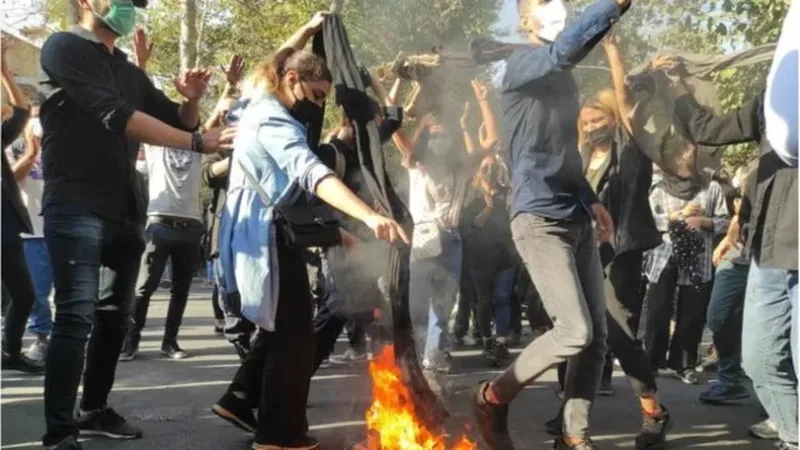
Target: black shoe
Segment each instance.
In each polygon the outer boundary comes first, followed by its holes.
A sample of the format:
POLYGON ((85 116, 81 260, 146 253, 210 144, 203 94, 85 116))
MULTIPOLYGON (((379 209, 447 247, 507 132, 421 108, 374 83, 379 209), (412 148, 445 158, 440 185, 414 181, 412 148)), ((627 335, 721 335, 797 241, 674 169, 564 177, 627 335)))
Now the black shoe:
POLYGON ((749 433, 755 437, 766 440, 779 440, 779 434, 775 425, 771 420, 768 419, 753 425, 749 427, 749 433))
POLYGON ((43 373, 45 369, 43 364, 37 362, 30 359, 26 356, 20 353, 14 356, 12 356, 4 351, 2 353, 2 370, 13 370, 31 374, 39 374, 43 373))
POLYGON ((139 349, 139 345, 141 336, 138 334, 129 333, 124 341, 122 349, 120 353, 119 360, 125 362, 134 360, 139 349))
POLYGON ((255 433, 257 425, 257 421, 253 413, 250 403, 244 399, 240 399, 231 393, 227 393, 210 409, 214 414, 232 424, 238 428, 250 433, 255 433))
POLYGON ((493 367, 504 367, 510 358, 510 353, 505 344, 496 341, 492 339, 486 341, 484 346, 483 355, 493 367))
POLYGON ((728 385, 716 383, 705 391, 699 394, 699 400, 704 403, 711 404, 722 404, 728 402, 741 400, 749 398, 750 394, 747 388, 741 385, 728 385))
POLYGON ((74 436, 70 435, 65 438, 57 444, 50 446, 45 446, 45 450, 83 450, 83 448, 74 436))
POLYGON ((775 447, 779 450, 798 450, 798 446, 797 443, 791 443, 783 441, 780 441, 775 447))
POLYGON ((672 425, 671 417, 669 412, 662 404, 661 409, 661 414, 658 418, 645 415, 640 431, 637 435, 635 441, 637 450, 655 450, 662 449, 665 445, 667 432, 671 429, 672 425))
POLYGON ((491 385, 488 381, 482 381, 473 393, 472 405, 478 428, 482 438, 489 448, 493 450, 513 450, 514 446, 509 434, 507 425, 509 409, 509 405, 496 405, 486 401, 484 395, 485 390, 491 385))
POLYGON ((557 450, 599 450, 599 448, 592 440, 587 438, 580 442, 576 444, 571 445, 566 443, 562 438, 557 438, 554 443, 553 448, 557 450))
POLYGON ((686 384, 693 385, 697 385, 700 380, 698 373, 693 369, 686 369, 680 372, 676 372, 675 376, 680 380, 686 384))
POLYGON ((615 392, 613 388, 611 379, 602 379, 599 387, 597 392, 599 396, 614 396, 615 392))
POLYGON ((552 419, 545 423, 545 429, 548 434, 555 437, 560 437, 563 432, 563 409, 559 409, 558 414, 552 419))
POLYGON ((189 355, 178 346, 177 341, 171 340, 162 342, 161 350, 161 354, 169 358, 178 360, 179 359, 186 359, 189 355))
POLYGON ((127 440, 138 439, 142 437, 142 431, 138 428, 128 424, 125 419, 120 416, 111 408, 86 414, 77 418, 78 425, 81 436, 104 436, 112 439, 127 440))
POLYGON ((305 436, 303 437, 289 442, 273 443, 264 443, 254 442, 251 448, 254 450, 315 450, 320 448, 319 440, 310 436, 305 436))

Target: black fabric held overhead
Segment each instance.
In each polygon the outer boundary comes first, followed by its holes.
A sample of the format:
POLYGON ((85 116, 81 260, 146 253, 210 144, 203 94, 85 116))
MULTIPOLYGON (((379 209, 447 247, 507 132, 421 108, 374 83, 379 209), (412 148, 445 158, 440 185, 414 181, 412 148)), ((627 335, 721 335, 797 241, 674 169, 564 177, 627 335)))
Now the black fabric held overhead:
MULTIPOLYGON (((324 56, 333 76, 336 99, 352 122, 354 127, 356 148, 364 179, 374 201, 373 208, 392 217, 404 226, 408 232, 411 228, 410 214, 388 179, 379 133, 358 64, 351 48, 347 34, 341 19, 337 14, 330 14, 326 18, 321 32, 314 36, 313 49, 315 53, 324 56)), ((414 393, 417 410, 427 425, 434 429, 440 428, 449 414, 441 401, 431 390, 424 376, 416 354, 408 303, 408 271, 409 249, 392 247, 387 262, 387 278, 392 311, 393 339, 397 363, 404 376, 404 380, 414 393)))

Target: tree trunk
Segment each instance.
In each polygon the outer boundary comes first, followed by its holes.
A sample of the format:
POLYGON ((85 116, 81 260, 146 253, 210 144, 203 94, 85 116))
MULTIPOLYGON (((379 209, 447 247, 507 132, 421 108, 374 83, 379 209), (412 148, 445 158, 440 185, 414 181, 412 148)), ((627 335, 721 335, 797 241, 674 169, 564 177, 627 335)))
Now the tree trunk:
POLYGON ((181 13, 182 11, 179 46, 180 54, 180 66, 181 72, 196 66, 197 62, 198 51, 197 12, 196 0, 181 0, 181 13))

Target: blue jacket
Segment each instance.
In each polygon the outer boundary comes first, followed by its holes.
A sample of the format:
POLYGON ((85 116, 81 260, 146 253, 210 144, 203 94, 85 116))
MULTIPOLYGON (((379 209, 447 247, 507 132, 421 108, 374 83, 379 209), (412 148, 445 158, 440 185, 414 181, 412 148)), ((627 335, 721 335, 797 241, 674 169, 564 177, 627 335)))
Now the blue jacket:
POLYGON ((578 86, 570 72, 603 37, 623 13, 614 0, 600 0, 589 8, 560 34, 554 42, 544 46, 531 46, 517 49, 509 57, 502 87, 501 102, 512 177, 512 194, 511 216, 526 213, 558 220, 586 220, 589 205, 599 202, 583 175, 582 162, 578 147, 577 128, 580 107, 578 86))
POLYGON ((279 294, 278 289, 279 266, 277 256, 273 208, 264 203, 255 190, 244 177, 242 166, 254 177, 273 203, 288 204, 307 193, 313 193, 320 180, 333 174, 307 146, 305 127, 291 117, 285 108, 270 94, 252 99, 242 114, 232 156, 226 203, 222 212, 219 242, 219 278, 221 291, 227 294, 238 291, 241 297, 243 316, 268 331, 274 331, 279 294))

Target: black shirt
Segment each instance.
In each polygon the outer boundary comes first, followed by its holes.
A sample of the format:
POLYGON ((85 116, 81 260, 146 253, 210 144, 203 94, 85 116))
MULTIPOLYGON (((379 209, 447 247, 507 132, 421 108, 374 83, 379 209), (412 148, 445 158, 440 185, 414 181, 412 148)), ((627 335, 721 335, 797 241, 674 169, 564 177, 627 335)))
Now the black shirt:
POLYGON ((42 165, 45 184, 42 205, 43 211, 55 206, 91 213, 110 220, 137 220, 146 214, 140 200, 144 194, 136 180, 135 165, 139 144, 124 135, 128 122, 136 110, 141 111, 177 128, 186 129, 180 120, 178 104, 168 99, 150 80, 144 72, 129 61, 125 53, 116 48, 111 52, 92 32, 76 26, 72 31, 55 33, 45 43, 41 52, 41 65, 46 77, 40 84, 43 99, 41 103, 40 118, 43 128, 42 151, 42 165))

